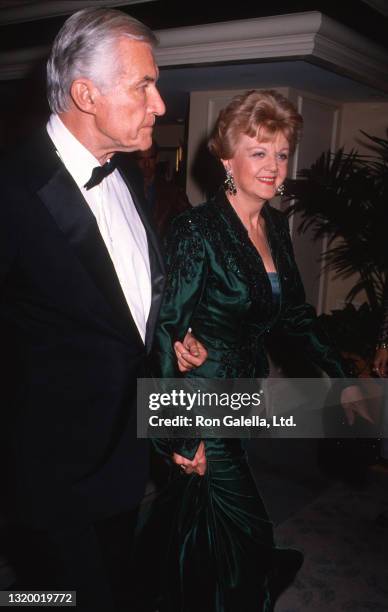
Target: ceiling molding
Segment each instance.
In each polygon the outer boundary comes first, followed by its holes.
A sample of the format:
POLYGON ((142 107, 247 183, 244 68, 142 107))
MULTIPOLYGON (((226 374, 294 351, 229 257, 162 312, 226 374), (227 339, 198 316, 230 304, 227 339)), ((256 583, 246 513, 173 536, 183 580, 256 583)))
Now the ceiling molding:
MULTIPOLYGON (((319 12, 311 12, 253 19, 168 29, 155 31, 161 43, 155 52, 159 66, 164 67, 262 60, 301 59, 324 66, 328 69, 368 85, 384 92, 388 92, 388 51, 350 29, 323 15, 319 12)), ((48 53, 48 48, 42 47, 9 52, 0 53, 0 80, 24 78, 34 62, 48 53)))
POLYGON ((247 57, 251 58, 293 56, 297 54, 306 55, 312 51, 314 42, 314 35, 319 28, 321 14, 317 12, 299 14, 284 15, 226 22, 162 30, 156 32, 160 42, 157 52, 158 62, 162 65, 175 65, 187 63, 229 60, 236 60, 247 57))
POLYGON ((322 15, 322 21, 321 26, 315 38, 313 61, 325 63, 335 71, 388 93, 388 50, 374 43, 369 39, 340 24, 326 16, 322 15))
POLYGON ((154 0, 54 0, 43 0, 35 1, 33 0, 27 1, 20 0, 16 6, 14 1, 10 2, 0 2, 0 25, 25 22, 68 15, 81 9, 91 7, 115 7, 153 1, 154 0))
POLYGON ((156 31, 161 44, 156 51, 158 65, 163 66, 171 66, 247 60, 301 58, 317 63, 324 64, 327 68, 360 81, 388 93, 388 51, 350 29, 315 11, 310 12, 195 26, 156 31))

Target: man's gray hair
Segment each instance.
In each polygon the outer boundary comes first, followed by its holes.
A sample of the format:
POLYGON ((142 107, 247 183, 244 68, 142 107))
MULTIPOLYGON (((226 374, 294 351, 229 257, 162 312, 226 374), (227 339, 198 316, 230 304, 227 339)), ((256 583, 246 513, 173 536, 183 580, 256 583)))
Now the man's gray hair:
POLYGON ((71 84, 76 79, 82 77, 92 80, 97 87, 104 89, 113 81, 120 67, 114 57, 115 47, 120 37, 125 36, 131 39, 145 42, 154 47, 157 43, 157 38, 149 28, 134 18, 116 9, 89 8, 79 11, 68 18, 55 38, 47 65, 47 94, 50 107, 53 113, 60 113, 69 110, 71 84))

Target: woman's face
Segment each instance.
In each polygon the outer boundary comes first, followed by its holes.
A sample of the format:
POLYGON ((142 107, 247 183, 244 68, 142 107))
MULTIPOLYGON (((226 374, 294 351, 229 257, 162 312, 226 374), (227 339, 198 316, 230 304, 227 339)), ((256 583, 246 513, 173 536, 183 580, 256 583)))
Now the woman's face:
POLYGON ((239 138, 234 156, 228 160, 223 160, 224 167, 232 171, 237 190, 237 197, 241 196, 261 202, 268 200, 275 196, 277 188, 283 183, 287 175, 289 152, 289 143, 282 133, 278 132, 272 140, 260 141, 253 137, 242 134, 239 138))

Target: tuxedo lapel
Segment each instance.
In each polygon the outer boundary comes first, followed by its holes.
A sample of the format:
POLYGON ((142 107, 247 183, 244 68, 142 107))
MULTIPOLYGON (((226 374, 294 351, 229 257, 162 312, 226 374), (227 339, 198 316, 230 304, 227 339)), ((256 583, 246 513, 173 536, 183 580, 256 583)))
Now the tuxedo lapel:
POLYGON ((136 337, 142 345, 142 340, 133 319, 121 288, 115 269, 100 233, 94 216, 75 183, 60 160, 54 172, 48 181, 36 192, 45 205, 73 249, 81 263, 87 271, 95 286, 108 304, 116 326, 126 336, 136 337))
POLYGON ((147 237, 151 277, 151 281, 152 293, 150 311, 147 321, 145 341, 147 352, 151 350, 154 333, 159 313, 164 288, 165 278, 165 268, 164 261, 160 246, 159 241, 153 229, 147 214, 143 195, 137 185, 136 179, 131 180, 131 174, 127 168, 126 173, 120 170, 122 177, 126 184, 143 225, 146 231, 147 237))

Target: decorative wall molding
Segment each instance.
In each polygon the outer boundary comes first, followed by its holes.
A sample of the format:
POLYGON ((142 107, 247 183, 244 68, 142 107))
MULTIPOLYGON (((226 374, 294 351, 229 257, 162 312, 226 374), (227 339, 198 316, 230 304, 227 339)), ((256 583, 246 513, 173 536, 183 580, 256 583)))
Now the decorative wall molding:
POLYGON ((65 15, 68 15, 78 10, 92 6, 111 7, 116 7, 126 5, 137 4, 141 2, 148 2, 154 0, 70 0, 42 0, 36 1, 32 0, 28 1, 19 0, 19 1, 12 0, 10 1, 0 2, 0 25, 22 22, 31 21, 65 15))

